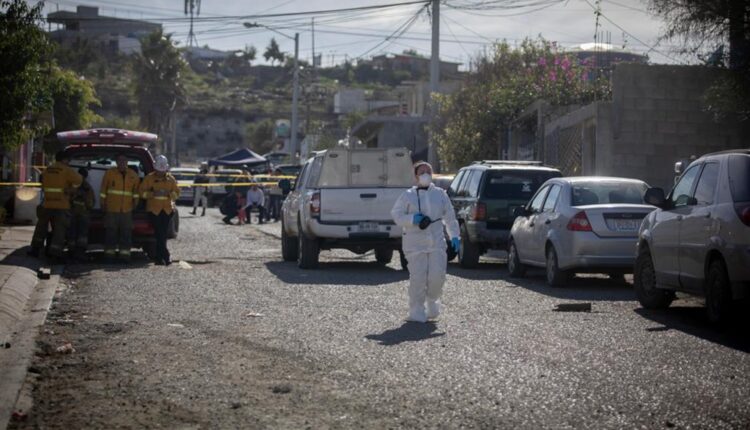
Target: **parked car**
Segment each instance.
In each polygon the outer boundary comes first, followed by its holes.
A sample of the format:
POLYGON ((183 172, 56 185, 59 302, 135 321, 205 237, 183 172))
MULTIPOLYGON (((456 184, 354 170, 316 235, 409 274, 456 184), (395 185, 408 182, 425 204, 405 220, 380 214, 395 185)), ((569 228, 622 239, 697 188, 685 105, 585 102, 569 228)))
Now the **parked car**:
POLYGON ((293 191, 287 196, 282 205, 281 247, 283 260, 288 261, 296 260, 300 268, 309 269, 317 267, 320 250, 337 249, 347 249, 359 255, 374 249, 376 260, 383 265, 391 261, 395 250, 400 250, 402 230, 393 221, 390 212, 399 196, 413 184, 413 170, 409 151, 405 149, 348 149, 338 148, 318 152, 304 164, 293 191))
POLYGON ((667 198, 661 188, 648 189, 645 200, 659 208, 649 215, 640 226, 634 276, 634 286, 639 301, 644 308, 667 308, 675 297, 674 292, 679 291, 705 296, 707 313, 710 320, 716 323, 726 322, 734 300, 750 298, 750 148, 706 155, 689 164, 667 198))
POLYGON ((544 184, 526 206, 516 210, 517 217, 511 229, 508 251, 508 270, 512 276, 519 277, 525 274, 526 266, 546 267, 547 283, 553 286, 562 286, 575 272, 606 273, 616 279, 622 279, 623 274, 631 272, 635 259, 633 248, 636 242, 640 223, 655 207, 645 204, 643 198, 648 186, 644 181, 611 177, 569 177, 550 179, 544 184))
POLYGON ((494 161, 484 160, 460 169, 448 190, 461 230, 461 245, 459 255, 459 262, 462 267, 469 268, 474 267, 478 264, 480 256, 490 249, 507 249, 509 233, 515 218, 514 211, 516 207, 524 206, 544 182, 551 178, 562 176, 561 172, 554 168, 543 166, 540 162, 526 161, 494 161))
MULTIPOLYGON (((157 141, 157 136, 153 134, 116 129, 90 129, 86 130, 67 131, 57 133, 57 138, 60 143, 67 145, 64 150, 70 158, 70 166, 76 169, 83 167, 89 169, 87 180, 94 190, 95 205, 91 212, 91 219, 88 238, 90 246, 103 245, 105 233, 104 224, 104 215, 100 205, 100 192, 103 176, 107 170, 116 166, 115 160, 120 153, 128 158, 128 167, 136 171, 141 179, 154 170, 154 159, 146 147, 157 141)), ((154 258, 156 254, 154 232, 154 228, 149 219, 145 210, 145 202, 142 200, 133 212, 133 221, 132 240, 133 246, 142 248, 149 258, 154 258)), ((170 222, 168 238, 176 238, 179 230, 179 214, 175 213, 170 222)))
POLYGON ((200 171, 198 168, 186 168, 176 167, 170 169, 170 173, 174 176, 177 181, 180 188, 180 194, 177 200, 177 203, 186 203, 190 205, 192 204, 195 191, 194 187, 192 187, 193 182, 200 171))

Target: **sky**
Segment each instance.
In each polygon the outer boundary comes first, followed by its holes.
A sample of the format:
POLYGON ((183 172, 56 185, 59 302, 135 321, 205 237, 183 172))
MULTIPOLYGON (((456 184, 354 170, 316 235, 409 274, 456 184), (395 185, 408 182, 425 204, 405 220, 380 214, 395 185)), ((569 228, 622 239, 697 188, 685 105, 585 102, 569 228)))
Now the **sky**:
MULTIPOLYGON (((200 14, 197 18, 194 29, 198 44, 221 50, 236 50, 252 44, 258 51, 258 64, 266 63, 261 54, 273 36, 283 52, 294 53, 294 32, 299 32, 300 59, 311 61, 314 35, 315 54, 322 54, 323 67, 374 55, 398 53, 410 48, 425 56, 430 56, 431 17, 420 3, 383 9, 298 16, 266 16, 282 14, 401 3, 409 0, 200 0, 200 14), (246 22, 261 24, 286 35, 281 35, 263 27, 247 29, 242 25, 246 22), (313 16, 315 21, 315 32, 311 31, 313 16)), ((506 40, 511 44, 519 43, 526 37, 535 38, 540 35, 568 48, 593 41, 598 28, 598 42, 609 42, 617 47, 648 55, 652 63, 681 64, 695 60, 676 55, 674 42, 660 41, 659 36, 663 31, 663 22, 647 10, 642 0, 599 0, 601 14, 598 27, 595 11, 595 0, 448 0, 440 10, 440 55, 442 60, 462 63, 461 70, 469 70, 470 59, 484 51, 495 41, 506 40), (484 5, 484 9, 465 9, 461 6, 484 5)), ((187 44, 189 23, 184 13, 184 0, 58 0, 45 2, 45 14, 57 10, 75 10, 76 5, 97 6, 101 15, 161 22, 166 30, 182 45, 187 44)))

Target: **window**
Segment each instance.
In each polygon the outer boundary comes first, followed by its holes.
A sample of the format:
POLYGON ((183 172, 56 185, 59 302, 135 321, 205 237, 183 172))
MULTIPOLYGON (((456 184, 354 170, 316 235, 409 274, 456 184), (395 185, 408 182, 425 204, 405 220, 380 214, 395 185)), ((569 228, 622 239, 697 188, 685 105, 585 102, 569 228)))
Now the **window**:
POLYGON ((475 198, 477 197, 479 192, 479 188, 483 174, 483 170, 475 170, 472 175, 468 181, 467 189, 468 197, 475 198))
POLYGON ((305 183, 307 178, 307 174, 309 170, 310 162, 307 162, 303 167, 297 181, 296 182, 295 186, 296 184, 295 190, 300 190, 305 188, 305 183))
POLYGON ((730 155, 728 162, 728 173, 731 193, 734 203, 750 201, 750 155, 730 155))
POLYGON ((697 204, 704 205, 710 205, 714 203, 715 192, 719 174, 719 163, 707 163, 703 169, 697 184, 695 192, 695 197, 697 204))
POLYGON ((476 175, 476 170, 466 170, 464 176, 461 182, 458 192, 458 196, 463 197, 469 197, 468 187, 472 179, 471 178, 476 175))
POLYGON ((311 185, 316 185, 318 182, 321 174, 322 164, 323 160, 322 157, 315 157, 310 166, 309 171, 309 176, 310 178, 308 182, 311 185))
POLYGON ((545 181, 554 176, 553 172, 524 171, 520 170, 514 171, 508 170, 489 170, 483 191, 483 197, 494 199, 515 200, 521 200, 528 201, 545 181))
POLYGON ((561 191, 561 186, 556 184, 551 186, 548 196, 545 201, 544 205, 542 209, 543 212, 550 212, 554 210, 558 197, 561 191))
POLYGON ((460 183, 466 172, 465 170, 461 170, 457 175, 451 183, 448 189, 448 195, 453 196, 457 195, 459 188, 460 183))
POLYGON ((686 206, 688 204, 691 192, 700 170, 701 165, 694 165, 686 171, 675 186, 671 194, 670 199, 673 206, 676 207, 686 206))
POLYGON ((546 186, 540 190, 529 204, 529 211, 533 213, 540 213, 544 199, 550 187, 546 186))
POLYGON ((580 206, 600 204, 644 204, 643 198, 648 187, 644 182, 628 182, 622 181, 616 182, 612 182, 590 181, 592 182, 574 182, 572 187, 571 206, 580 206))

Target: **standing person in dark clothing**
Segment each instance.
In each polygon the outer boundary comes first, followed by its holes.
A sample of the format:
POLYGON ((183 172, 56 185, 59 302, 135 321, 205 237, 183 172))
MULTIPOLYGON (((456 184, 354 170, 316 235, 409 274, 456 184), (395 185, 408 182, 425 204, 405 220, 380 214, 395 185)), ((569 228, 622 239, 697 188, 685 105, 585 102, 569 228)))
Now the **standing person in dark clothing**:
POLYGON ((75 191, 71 198, 71 211, 72 215, 71 224, 68 233, 68 239, 69 247, 74 249, 73 256, 80 261, 84 259, 88 244, 88 236, 90 220, 90 212, 93 208, 95 203, 95 197, 93 189, 86 179, 88 176, 88 169, 82 167, 77 171, 83 178, 81 186, 75 191))
POLYGON ((194 196, 193 209, 191 214, 196 216, 198 204, 202 205, 202 212, 201 216, 205 216, 206 210, 208 203, 209 188, 206 186, 200 186, 210 182, 208 175, 208 170, 207 166, 202 166, 199 173, 194 180, 194 196))
POLYGON ((155 264, 160 265, 171 265, 170 253, 167 248, 167 235, 170 221, 175 209, 175 202, 179 194, 179 188, 176 179, 168 173, 169 166, 167 158, 160 154, 155 161, 155 171, 148 174, 144 179, 140 188, 141 195, 146 201, 146 210, 155 229, 156 243, 156 253, 155 264))

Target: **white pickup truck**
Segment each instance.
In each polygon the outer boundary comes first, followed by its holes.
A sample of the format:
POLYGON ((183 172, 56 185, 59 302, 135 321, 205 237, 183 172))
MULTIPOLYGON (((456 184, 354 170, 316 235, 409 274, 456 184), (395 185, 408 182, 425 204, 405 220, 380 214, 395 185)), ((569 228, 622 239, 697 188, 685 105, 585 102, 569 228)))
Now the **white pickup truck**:
POLYGON ((360 255, 374 249, 377 262, 384 264, 391 261, 395 249, 400 250, 402 231, 392 220, 390 212, 395 202, 402 192, 413 185, 413 174, 410 153, 407 149, 356 149, 336 148, 317 153, 304 164, 293 191, 286 198, 282 206, 282 256, 285 261, 297 261, 300 268, 308 269, 317 268, 320 250, 347 249, 360 255))

